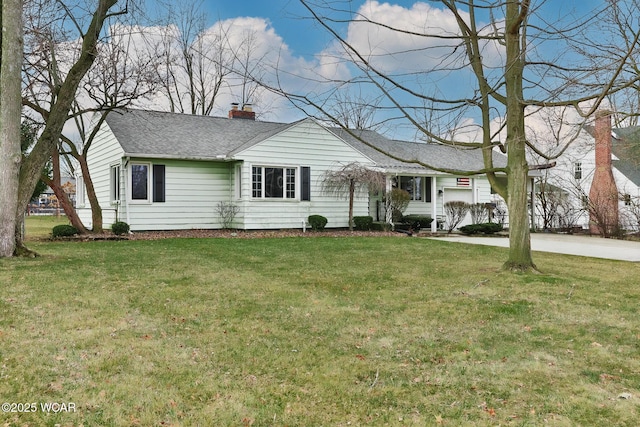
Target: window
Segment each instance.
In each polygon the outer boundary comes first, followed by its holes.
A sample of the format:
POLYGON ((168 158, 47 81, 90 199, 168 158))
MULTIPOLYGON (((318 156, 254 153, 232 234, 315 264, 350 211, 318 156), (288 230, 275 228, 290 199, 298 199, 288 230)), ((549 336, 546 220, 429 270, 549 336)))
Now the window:
POLYGON ((585 194, 584 193, 581 197, 582 206, 584 209, 588 209, 589 208, 589 204, 590 202, 589 197, 585 194))
POLYGON ((399 188, 406 191, 411 195, 411 200, 420 201, 431 202, 431 177, 422 177, 400 176, 399 179, 399 188))
POLYGON ((258 167, 254 166, 252 169, 252 197, 257 198, 265 198, 296 199, 296 180, 297 168, 269 167, 258 167))
POLYGON ((112 165, 110 171, 110 197, 111 203, 118 203, 120 200, 120 173, 121 169, 120 165, 112 165))
POLYGON ((152 168, 149 164, 133 163, 131 166, 131 201, 142 201, 165 202, 165 165, 153 165, 152 168))
POLYGON ((574 162, 574 177, 577 181, 578 180, 582 179, 582 165, 580 162, 576 162, 575 164, 574 162))
POLYGON ((623 199, 625 206, 631 206, 632 203, 631 196, 630 194, 625 194, 623 197, 623 199))
POLYGON ((131 200, 148 200, 149 184, 149 165, 143 164, 131 164, 131 200))

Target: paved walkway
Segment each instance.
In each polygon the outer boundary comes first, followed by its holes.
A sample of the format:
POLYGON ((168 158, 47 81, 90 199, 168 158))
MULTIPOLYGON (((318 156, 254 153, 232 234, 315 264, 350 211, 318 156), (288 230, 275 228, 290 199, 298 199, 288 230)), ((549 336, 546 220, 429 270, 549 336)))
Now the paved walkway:
MULTIPOLYGON (((531 235, 531 249, 537 251, 557 253, 627 261, 640 262, 640 242, 600 238, 595 236, 583 236, 541 233, 535 233, 531 235)), ((456 242, 504 247, 508 247, 508 237, 475 237, 458 235, 443 237, 434 237, 434 239, 456 242)))

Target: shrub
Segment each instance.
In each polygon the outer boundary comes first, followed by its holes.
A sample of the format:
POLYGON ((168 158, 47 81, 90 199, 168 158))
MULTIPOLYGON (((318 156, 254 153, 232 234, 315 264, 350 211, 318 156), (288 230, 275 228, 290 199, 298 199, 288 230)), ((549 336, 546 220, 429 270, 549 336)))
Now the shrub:
POLYGON ((328 221, 326 217, 319 215, 311 215, 308 217, 308 221, 313 231, 323 231, 328 221))
POLYGON ((354 216, 353 219, 354 225, 356 230, 361 230, 366 231, 371 230, 373 222, 373 217, 369 216, 354 216))
POLYGON ((221 224, 224 229, 229 229, 232 227, 235 217, 239 211, 239 207, 232 203, 223 202, 219 202, 216 207, 216 211, 219 215, 221 224))
POLYGON ((390 231, 391 229, 391 224, 383 221, 373 221, 371 225, 371 230, 376 231, 390 231))
POLYGON ((478 224, 485 223, 489 218, 489 214, 490 204, 484 203, 476 203, 470 205, 469 210, 473 224, 478 224))
POLYGON ((122 235, 127 233, 130 231, 130 227, 126 222, 120 221, 116 221, 118 222, 113 223, 111 227, 112 232, 116 235, 122 235))
POLYGON ((501 224, 495 223, 484 223, 480 224, 473 224, 460 227, 461 232, 467 235, 478 234, 492 234, 497 232, 502 231, 503 228, 501 224))
POLYGON ((394 188, 387 194, 387 207, 391 210, 392 214, 392 222, 400 222, 402 215, 403 211, 408 207, 411 197, 409 193, 405 190, 394 188))
POLYGON ((427 215, 411 214, 402 217, 402 222, 409 225, 410 228, 415 231, 419 231, 422 228, 428 228, 434 219, 427 215))
POLYGON ((52 232, 53 239, 54 238, 63 237, 67 237, 72 236, 78 234, 78 230, 74 227, 70 225, 60 224, 62 225, 57 225, 53 227, 52 232))
POLYGON ((446 227, 449 234, 463 221, 469 210, 470 205, 463 201, 449 201, 444 204, 444 208, 446 215, 447 220, 446 223, 446 227))

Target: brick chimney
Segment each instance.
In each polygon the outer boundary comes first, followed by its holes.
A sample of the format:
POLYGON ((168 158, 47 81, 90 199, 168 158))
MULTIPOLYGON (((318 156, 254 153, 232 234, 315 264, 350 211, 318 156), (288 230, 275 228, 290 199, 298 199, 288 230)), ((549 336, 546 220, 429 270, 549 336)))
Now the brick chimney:
POLYGON ((611 115, 610 111, 600 111, 596 113, 595 126, 595 170, 589 195, 590 232, 605 236, 609 236, 618 225, 619 220, 618 203, 618 192, 613 175, 611 157, 612 136, 611 115))
POLYGON ((242 119, 255 120, 255 113, 252 109, 251 104, 244 104, 241 110, 238 107, 239 103, 232 103, 231 111, 230 109, 228 116, 231 119, 242 119))

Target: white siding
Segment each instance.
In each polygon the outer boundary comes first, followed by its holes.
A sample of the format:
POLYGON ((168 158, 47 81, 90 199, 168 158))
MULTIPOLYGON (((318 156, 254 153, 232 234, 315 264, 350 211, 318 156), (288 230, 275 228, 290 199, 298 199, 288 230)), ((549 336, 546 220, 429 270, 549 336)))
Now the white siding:
MULTIPOLYGON (((205 229, 222 228, 218 216, 216 207, 219 202, 232 202, 232 172, 233 164, 229 163, 200 161, 141 159, 130 159, 129 165, 133 163, 146 163, 165 166, 165 202, 153 202, 151 194, 148 202, 133 201, 129 200, 127 204, 129 211, 127 218, 132 230, 167 230, 190 229, 205 229)), ((126 167, 127 185, 130 186, 130 167, 126 167)), ((126 197, 130 197, 130 188, 126 189, 126 197)))
MULTIPOLYGON (((304 220, 310 215, 316 214, 324 216, 328 219, 327 227, 348 227, 348 199, 325 194, 321 190, 323 176, 326 170, 338 168, 352 162, 371 163, 368 159, 313 121, 306 120, 242 152, 235 157, 244 161, 242 165, 242 193, 241 210, 245 229, 264 229, 301 228, 304 220), (251 197, 252 180, 251 171, 253 166, 277 166, 297 168, 296 190, 296 198, 292 200, 257 199, 251 197), (300 201, 300 169, 303 165, 311 168, 311 201, 300 201)), ((357 196, 354 205, 354 216, 368 215, 368 194, 364 192, 357 196)))
MULTIPOLYGON (((111 204, 110 195, 110 171, 111 165, 120 163, 124 153, 107 124, 103 123, 93 142, 87 153, 87 161, 95 191, 100 205, 103 211, 103 226, 107 229, 115 219, 116 209, 118 207, 111 204)), ((82 221, 86 227, 92 228, 91 208, 85 191, 84 204, 77 207, 77 211, 82 221)))

